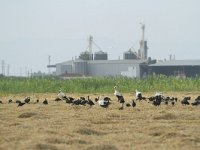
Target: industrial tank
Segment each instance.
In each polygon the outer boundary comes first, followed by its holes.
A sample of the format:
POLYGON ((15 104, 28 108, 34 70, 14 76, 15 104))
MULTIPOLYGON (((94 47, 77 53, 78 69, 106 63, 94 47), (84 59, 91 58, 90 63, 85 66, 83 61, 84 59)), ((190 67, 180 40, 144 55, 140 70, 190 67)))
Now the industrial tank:
POLYGON ((84 60, 93 60, 93 54, 87 51, 83 52, 82 52, 79 57, 79 59, 84 60))
POLYGON ((106 52, 100 51, 99 51, 95 53, 94 56, 94 60, 108 60, 108 56, 106 52))
POLYGON ((124 60, 137 59, 137 55, 136 52, 134 52, 130 50, 126 52, 124 52, 123 57, 124 60))

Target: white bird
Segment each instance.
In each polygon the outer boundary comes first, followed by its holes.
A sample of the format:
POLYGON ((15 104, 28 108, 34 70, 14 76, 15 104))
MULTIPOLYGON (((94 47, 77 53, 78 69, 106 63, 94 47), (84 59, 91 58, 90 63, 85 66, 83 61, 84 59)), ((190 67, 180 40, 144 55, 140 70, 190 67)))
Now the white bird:
POLYGON ((114 87, 115 91, 114 94, 117 98, 119 103, 120 103, 123 105, 119 108, 120 110, 124 108, 123 107, 125 101, 123 95, 117 90, 117 86, 114 87))
POLYGON ((62 99, 67 96, 60 90, 59 91, 59 92, 57 96, 58 98, 62 99))
POLYGON ((104 97, 100 97, 100 100, 99 98, 98 102, 101 107, 108 107, 109 103, 110 103, 109 100, 104 97))
POLYGON ((114 87, 115 90, 114 95, 117 96, 122 96, 122 94, 117 90, 117 86, 114 87))
POLYGON ((136 99, 142 100, 142 93, 136 89, 135 93, 136 91, 136 99))
POLYGON ((162 92, 156 92, 155 96, 162 96, 162 92))
POLYGON ((136 89, 135 92, 136 92, 136 96, 137 98, 140 93, 141 95, 141 92, 136 89))

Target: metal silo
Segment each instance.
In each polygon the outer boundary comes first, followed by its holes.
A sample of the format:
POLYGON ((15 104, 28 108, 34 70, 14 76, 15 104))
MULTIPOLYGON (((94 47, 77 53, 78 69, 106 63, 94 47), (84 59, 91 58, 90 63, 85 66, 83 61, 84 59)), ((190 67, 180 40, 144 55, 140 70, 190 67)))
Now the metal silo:
POLYGON ((134 52, 130 50, 126 52, 124 52, 123 57, 124 60, 135 59, 137 59, 137 55, 136 52, 134 52))
POLYGON ((79 57, 79 59, 84 60, 93 60, 93 54, 87 51, 83 52, 82 52, 79 57))
POLYGON ((100 51, 99 51, 95 53, 94 56, 94 60, 108 60, 108 56, 106 52, 100 51))

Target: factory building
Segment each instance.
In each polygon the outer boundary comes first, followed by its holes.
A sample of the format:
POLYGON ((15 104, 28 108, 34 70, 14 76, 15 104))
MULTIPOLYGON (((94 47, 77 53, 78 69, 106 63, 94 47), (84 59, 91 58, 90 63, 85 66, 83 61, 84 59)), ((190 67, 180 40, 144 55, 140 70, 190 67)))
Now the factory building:
POLYGON ((94 77, 107 76, 125 76, 135 78, 141 78, 153 74, 170 76, 187 77, 195 77, 200 75, 200 60, 175 60, 159 62, 156 63, 155 60, 140 60, 136 59, 120 60, 93 60, 86 61, 82 60, 78 59, 80 60, 73 60, 61 63, 59 63, 55 65, 56 69, 56 75, 61 76, 59 75, 68 76, 90 76, 94 77))
POLYGON ((58 63, 55 65, 47 65, 50 67, 54 66, 56 69, 56 75, 59 76, 90 76, 94 77, 99 76, 124 76, 136 78, 140 78, 146 76, 148 73, 148 66, 151 62, 147 55, 147 42, 144 38, 145 27, 142 23, 142 39, 140 42, 140 47, 138 51, 139 52, 136 52, 131 49, 123 53, 123 59, 121 60, 110 60, 108 59, 108 55, 107 53, 102 51, 100 47, 95 43, 92 36, 90 34, 88 41, 88 48, 86 51, 82 52, 78 58, 78 59, 66 61, 67 62, 58 63), (92 54, 93 46, 96 46, 100 50, 92 54))
POLYGON ((148 49, 147 42, 144 37, 145 31, 145 26, 143 23, 141 27, 142 31, 142 38, 139 43, 140 47, 138 51, 139 52, 135 52, 133 48, 128 50, 123 53, 123 60, 109 60, 107 53, 102 51, 99 46, 95 43, 92 36, 89 36, 88 43, 88 49, 80 54, 79 59, 71 60, 53 65, 48 64, 47 68, 56 67, 56 76, 68 76, 72 77, 77 76, 88 76, 92 77, 107 76, 125 76, 135 78, 140 78, 145 77, 148 75, 156 74, 158 75, 163 74, 161 75, 171 76, 194 77, 200 75, 200 60, 175 60, 175 54, 173 60, 171 54, 169 61, 156 62, 156 60, 151 60, 151 58, 148 58, 148 49), (92 49, 94 45, 98 47, 99 51, 92 53, 92 49))
POLYGON ((175 76, 188 77, 192 77, 199 76, 200 74, 200 60, 172 60, 170 61, 158 62, 154 64, 152 64, 148 66, 149 74, 160 74, 168 76, 175 76))
POLYGON ((138 78, 142 77, 146 75, 148 71, 147 64, 148 66, 148 62, 145 60, 91 60, 87 61, 79 59, 75 60, 73 60, 61 63, 56 64, 56 75, 71 76, 73 75, 88 76, 98 77, 103 76, 124 76, 138 78))

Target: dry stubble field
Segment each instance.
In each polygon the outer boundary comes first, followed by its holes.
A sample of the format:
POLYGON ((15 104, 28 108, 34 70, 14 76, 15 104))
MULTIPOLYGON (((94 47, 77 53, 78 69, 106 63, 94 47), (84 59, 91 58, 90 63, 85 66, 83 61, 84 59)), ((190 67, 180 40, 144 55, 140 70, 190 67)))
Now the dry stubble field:
MULTIPOLYGON (((72 106, 63 102, 55 102, 54 99, 57 94, 36 94, 32 95, 22 94, 17 95, 9 95, 5 97, 1 97, 1 99, 5 104, 0 105, 0 150, 21 150, 25 149, 42 150, 62 150, 66 149, 73 150, 121 150, 144 149, 195 149, 200 149, 200 106, 195 107, 190 105, 185 107, 178 102, 175 106, 167 106, 163 105, 159 107, 155 107, 145 101, 141 102, 137 102, 137 106, 134 108, 126 108, 123 110, 118 110, 120 105, 116 102, 116 98, 111 94, 105 95, 111 97, 112 103, 108 109, 102 108, 97 104, 93 107, 85 106, 72 106), (23 99, 27 96, 31 96, 31 100, 32 102, 39 98, 41 103, 37 104, 27 104, 19 108, 16 103, 8 104, 8 99, 23 99), (46 97, 48 100, 49 104, 45 106, 41 101, 46 97)), ((169 96, 177 96, 179 100, 183 98, 183 96, 191 96, 194 100, 200 93, 169 92, 163 94, 169 96)), ((130 101, 134 97, 130 94, 124 94, 126 101, 130 101)), ((71 97, 88 96, 85 94, 70 94, 71 97)), ((153 93, 144 93, 144 96, 148 97, 153 95, 153 93)), ((97 94, 89 94, 93 99, 99 95, 97 94)))

